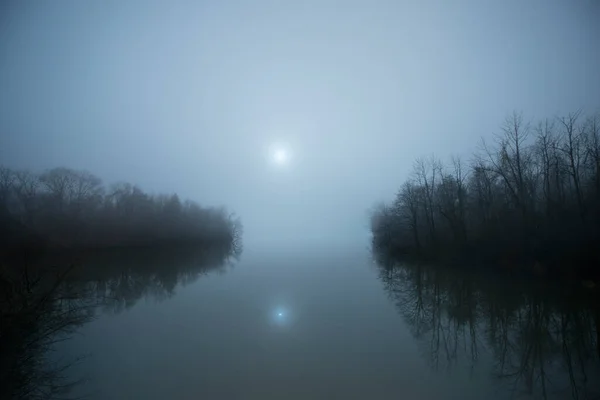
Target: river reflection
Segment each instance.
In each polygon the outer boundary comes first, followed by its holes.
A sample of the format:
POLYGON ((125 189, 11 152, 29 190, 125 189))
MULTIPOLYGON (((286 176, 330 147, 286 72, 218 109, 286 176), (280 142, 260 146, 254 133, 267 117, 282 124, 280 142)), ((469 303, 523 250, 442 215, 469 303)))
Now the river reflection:
POLYGON ((156 301, 163 301, 175 296, 177 286, 185 286, 194 282, 202 276, 212 273, 221 274, 226 272, 227 268, 233 266, 238 255, 227 248, 220 249, 216 248, 179 248, 133 250, 129 249, 125 250, 103 251, 99 253, 86 255, 82 266, 71 275, 70 283, 79 287, 85 286, 88 293, 92 293, 102 304, 102 311, 119 313, 134 306, 141 299, 152 299, 156 301))
MULTIPOLYGON (((95 399, 193 399, 200 398, 231 399, 330 398, 359 399, 504 399, 508 398, 591 399, 599 398, 598 290, 483 274, 479 272, 429 266, 400 264, 377 254, 377 269, 367 268, 369 253, 288 252, 275 255, 271 252, 247 252, 239 265, 228 251, 206 251, 178 249, 171 251, 118 251, 84 255, 56 294, 62 298, 28 329, 43 332, 51 318, 61 314, 68 305, 72 311, 59 328, 78 332, 45 360, 56 361, 88 355, 77 367, 59 371, 67 379, 58 384, 47 379, 42 383, 74 396, 95 399), (68 383, 79 380, 85 383, 73 388, 68 383)), ((37 363, 1 379, 55 377, 33 371, 46 363, 37 363)), ((23 350, 22 356, 48 349, 40 346, 23 350)), ((17 348, 1 341, 2 349, 17 348)))
POLYGON ((134 306, 141 299, 165 300, 174 296, 177 288, 195 282, 199 277, 213 273, 224 273, 237 259, 240 253, 230 247, 212 248, 181 247, 174 248, 152 249, 124 249, 76 254, 46 255, 32 262, 0 270, 0 281, 2 292, 0 304, 0 399, 38 399, 69 398, 69 394, 75 387, 84 382, 86 377, 71 378, 85 354, 77 354, 67 359, 52 357, 56 344, 71 338, 82 326, 90 322, 103 313, 119 313, 134 306), (50 268, 46 265, 59 265, 50 268))
POLYGON ((414 336, 430 366, 436 371, 464 368, 470 371, 481 368, 494 377, 500 393, 507 391, 514 398, 563 398, 586 399, 600 397, 600 354, 599 343, 600 313, 597 290, 591 290, 572 285, 532 281, 528 279, 485 274, 478 271, 399 263, 378 254, 379 275, 385 289, 414 336))

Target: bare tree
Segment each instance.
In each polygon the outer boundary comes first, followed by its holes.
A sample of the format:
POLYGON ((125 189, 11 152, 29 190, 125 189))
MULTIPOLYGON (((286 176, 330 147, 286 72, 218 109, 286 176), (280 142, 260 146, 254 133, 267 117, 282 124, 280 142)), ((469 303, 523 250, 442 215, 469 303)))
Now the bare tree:
POLYGON ((562 117, 558 119, 563 128, 563 136, 562 145, 557 148, 564 153, 568 161, 568 170, 574 186, 574 190, 577 203, 579 210, 579 214, 583 222, 585 222, 585 216, 586 212, 583 197, 581 181, 581 169, 585 161, 585 153, 583 143, 585 136, 584 126, 578 126, 577 122, 581 113, 579 110, 578 112, 569 114, 567 117, 562 117))
POLYGON ((462 242, 466 241, 465 204, 466 191, 465 188, 466 177, 461 158, 454 155, 451 159, 451 170, 443 174, 440 183, 438 184, 437 197, 437 203, 438 210, 442 216, 447 222, 451 229, 455 240, 462 242))
POLYGON ((437 244, 435 214, 435 192, 437 183, 440 178, 442 166, 440 161, 432 155, 426 158, 418 158, 415 162, 413 172, 416 181, 423 189, 423 194, 421 203, 422 207, 428 227, 429 239, 434 246, 437 244))
POLYGON ((71 198, 71 194, 74 189, 74 176, 73 171, 65 168, 56 168, 42 174, 40 177, 40 181, 46 189, 51 197, 58 212, 62 212, 71 198))
POLYGON ((553 206, 557 200, 554 193, 553 186, 552 172, 553 154, 553 150, 556 146, 556 139, 554 133, 554 124, 547 119, 544 122, 539 124, 536 129, 536 149, 541 171, 542 181, 542 189, 544 206, 547 218, 552 218, 553 206))
POLYGON ((406 181, 397 196, 395 207, 398 213, 403 216, 405 222, 409 228, 417 251, 421 250, 421 244, 419 232, 419 189, 410 181, 406 181))
POLYGON ((586 157, 589 163, 589 167, 591 171, 592 178, 596 199, 600 192, 600 114, 595 114, 587 119, 585 131, 586 133, 585 139, 586 153, 586 157))
POLYGON ((526 145, 530 132, 529 124, 525 124, 521 114, 515 112, 511 116, 507 118, 502 128, 502 134, 498 134, 494 135, 495 138, 496 148, 490 148, 483 138, 481 147, 485 157, 478 157, 479 163, 483 168, 488 169, 498 175, 502 180, 516 208, 521 211, 522 221, 526 225, 529 214, 530 205, 533 199, 531 198, 526 180, 527 167, 527 163, 530 159, 530 152, 526 145))
POLYGON ((8 168, 0 165, 0 209, 3 207, 8 207, 8 199, 10 195, 14 188, 15 176, 14 172, 8 168))
POLYGON ((28 171, 17 171, 15 174, 15 194, 19 201, 21 208, 21 219, 30 225, 34 224, 35 213, 36 209, 36 198, 39 193, 39 189, 40 183, 38 177, 34 174, 28 171))
POLYGON ((471 222, 471 225, 478 226, 480 230, 483 228, 487 228, 495 217, 494 208, 496 192, 495 188, 496 184, 496 176, 482 161, 476 161, 472 167, 468 186, 469 194, 470 209, 477 212, 471 215, 471 219, 478 219, 471 222))

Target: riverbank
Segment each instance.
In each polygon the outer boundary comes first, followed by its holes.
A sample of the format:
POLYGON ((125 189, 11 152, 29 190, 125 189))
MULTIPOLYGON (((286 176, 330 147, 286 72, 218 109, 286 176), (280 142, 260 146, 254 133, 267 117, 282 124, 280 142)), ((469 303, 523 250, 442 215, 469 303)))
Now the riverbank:
POLYGON ((490 142, 483 139, 468 163, 455 156, 445 163, 433 155, 417 159, 410 174, 391 203, 378 206, 371 214, 371 228, 374 246, 397 256, 419 260, 478 265, 520 270, 529 273, 565 278, 592 280, 600 280, 600 160, 600 115, 583 116, 580 112, 532 123, 526 121, 522 115, 515 113, 507 118, 490 142))

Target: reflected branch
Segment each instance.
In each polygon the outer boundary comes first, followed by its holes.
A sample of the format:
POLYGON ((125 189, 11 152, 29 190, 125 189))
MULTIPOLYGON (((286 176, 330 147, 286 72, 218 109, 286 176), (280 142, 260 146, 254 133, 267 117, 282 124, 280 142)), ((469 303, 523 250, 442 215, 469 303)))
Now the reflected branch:
POLYGON ((508 383, 513 394, 523 393, 545 399, 570 397, 576 399, 600 395, 600 382, 588 379, 590 368, 597 372, 600 367, 598 355, 598 299, 595 293, 549 283, 538 284, 526 279, 504 278, 498 275, 491 276, 468 269, 399 262, 389 255, 374 255, 375 259, 387 261, 379 266, 379 276, 390 299, 395 305, 416 340, 424 346, 426 356, 433 370, 467 368, 471 373, 477 364, 490 365, 490 372, 498 384, 508 383))

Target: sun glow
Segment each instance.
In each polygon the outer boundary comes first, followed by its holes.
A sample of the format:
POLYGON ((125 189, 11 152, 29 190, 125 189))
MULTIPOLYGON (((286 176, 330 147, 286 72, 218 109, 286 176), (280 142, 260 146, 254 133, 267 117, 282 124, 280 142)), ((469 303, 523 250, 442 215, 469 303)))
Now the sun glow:
POLYGON ((288 159, 288 155, 285 149, 279 148, 275 150, 273 154, 273 158, 276 163, 281 165, 286 163, 288 159))

